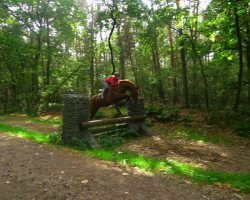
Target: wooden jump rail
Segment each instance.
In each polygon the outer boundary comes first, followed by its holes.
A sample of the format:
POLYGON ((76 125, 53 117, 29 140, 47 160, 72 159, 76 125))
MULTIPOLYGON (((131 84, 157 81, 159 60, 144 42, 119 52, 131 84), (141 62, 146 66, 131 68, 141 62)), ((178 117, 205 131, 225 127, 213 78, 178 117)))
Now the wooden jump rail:
POLYGON ((146 117, 145 115, 141 116, 131 116, 115 118, 109 119, 95 120, 86 122, 82 122, 81 124, 81 128, 84 129, 86 129, 90 127, 100 126, 104 125, 115 124, 128 122, 139 121, 144 121, 146 117))

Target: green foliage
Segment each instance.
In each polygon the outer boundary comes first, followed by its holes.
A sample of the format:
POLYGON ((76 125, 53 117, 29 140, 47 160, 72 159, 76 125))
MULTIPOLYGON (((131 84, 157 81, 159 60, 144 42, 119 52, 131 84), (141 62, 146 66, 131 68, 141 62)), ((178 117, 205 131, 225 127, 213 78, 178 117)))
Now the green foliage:
POLYGON ((98 111, 95 115, 95 119, 101 119, 106 117, 106 113, 104 112, 105 111, 99 110, 98 111))
POLYGON ((184 138, 188 140, 194 140, 203 143, 211 142, 212 143, 217 143, 219 142, 228 143, 232 142, 229 138, 221 135, 213 134, 208 134, 204 133, 201 131, 190 127, 180 126, 179 127, 170 133, 169 136, 173 138, 184 138))
POLYGON ((61 133, 59 132, 51 134, 49 136, 49 142, 48 143, 56 144, 60 145, 63 144, 62 141, 61 137, 61 133))
POLYGON ((235 133, 240 136, 246 137, 250 137, 250 117, 246 117, 242 122, 239 122, 235 123, 235 125, 233 127, 235 133))
POLYGON ((71 145, 74 149, 79 150, 84 150, 89 148, 88 142, 83 138, 81 137, 76 136, 72 138, 71 141, 71 145))
POLYGON ((145 107, 145 113, 150 116, 153 117, 154 117, 158 120, 163 122, 172 121, 177 121, 180 117, 180 110, 175 108, 167 108, 164 106, 156 104, 147 104, 145 107))
POLYGON ((213 125, 221 126, 222 127, 226 127, 235 121, 235 120, 237 117, 239 115, 230 110, 215 110, 208 114, 208 116, 206 118, 207 123, 213 125))
POLYGON ((40 116, 41 115, 48 113, 48 112, 61 111, 63 106, 61 103, 53 103, 43 102, 45 103, 41 105, 38 112, 39 112, 40 116))
POLYGON ((60 117, 55 117, 57 118, 47 119, 32 118, 29 118, 29 122, 30 121, 38 123, 41 123, 51 125, 62 125, 62 118, 60 117))
POLYGON ((102 135, 98 137, 97 138, 98 143, 100 144, 102 148, 107 149, 113 149, 118 146, 132 139, 138 138, 137 137, 137 136, 129 131, 123 130, 120 130, 116 131, 111 131, 107 134, 102 135))
POLYGON ((245 109, 247 110, 236 113, 229 110, 219 111, 217 110, 212 112, 206 119, 208 124, 216 125, 217 126, 224 128, 228 127, 233 128, 235 134, 240 135, 238 136, 249 137, 250 135, 250 113, 248 112, 248 108, 245 109))

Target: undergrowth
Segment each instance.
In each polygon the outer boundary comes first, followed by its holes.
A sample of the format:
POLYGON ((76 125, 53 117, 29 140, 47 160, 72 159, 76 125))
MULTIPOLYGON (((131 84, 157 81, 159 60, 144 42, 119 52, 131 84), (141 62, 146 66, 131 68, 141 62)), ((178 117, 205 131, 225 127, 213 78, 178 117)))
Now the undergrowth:
MULTIPOLYGON (((209 125, 215 126, 219 128, 225 129, 226 128, 231 128, 234 132, 236 134, 243 137, 250 137, 250 108, 245 108, 236 113, 231 110, 225 110, 227 109, 221 110, 214 110, 206 111, 206 113, 204 113, 205 117, 204 122, 205 122, 209 125)), ((183 115, 181 114, 181 110, 177 108, 166 107, 165 105, 159 104, 147 104, 145 107, 145 111, 148 116, 155 119, 160 122, 169 122, 169 121, 177 123, 183 123, 187 125, 191 125, 194 121, 193 117, 195 113, 196 112, 192 113, 192 109, 187 110, 189 114, 183 115)))
POLYGON ((233 141, 228 137, 222 135, 214 134, 207 134, 199 130, 195 129, 191 127, 186 127, 181 125, 177 127, 177 128, 170 132, 170 133, 168 136, 172 138, 183 138, 187 140, 192 140, 202 142, 208 143, 206 142, 216 143, 221 142, 225 143, 229 143, 233 141))

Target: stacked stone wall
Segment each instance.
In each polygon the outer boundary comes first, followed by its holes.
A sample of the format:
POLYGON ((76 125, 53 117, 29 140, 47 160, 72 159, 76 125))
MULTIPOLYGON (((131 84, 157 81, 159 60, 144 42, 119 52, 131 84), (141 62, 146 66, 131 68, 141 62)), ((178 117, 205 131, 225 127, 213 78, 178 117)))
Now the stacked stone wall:
POLYGON ((80 134, 79 129, 80 131, 80 122, 87 121, 89 121, 89 98, 85 96, 81 95, 73 94, 65 94, 63 98, 63 115, 62 136, 62 140, 63 140, 65 144, 71 144, 73 138, 75 137, 79 138, 80 134))

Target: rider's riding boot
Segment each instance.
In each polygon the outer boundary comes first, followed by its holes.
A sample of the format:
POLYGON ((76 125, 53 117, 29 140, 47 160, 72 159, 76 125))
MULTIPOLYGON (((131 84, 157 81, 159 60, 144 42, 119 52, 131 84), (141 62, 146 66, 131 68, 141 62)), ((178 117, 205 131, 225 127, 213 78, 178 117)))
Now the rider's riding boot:
POLYGON ((108 92, 108 89, 106 88, 105 87, 102 93, 101 98, 102 100, 108 92))

